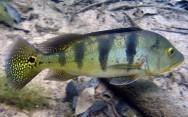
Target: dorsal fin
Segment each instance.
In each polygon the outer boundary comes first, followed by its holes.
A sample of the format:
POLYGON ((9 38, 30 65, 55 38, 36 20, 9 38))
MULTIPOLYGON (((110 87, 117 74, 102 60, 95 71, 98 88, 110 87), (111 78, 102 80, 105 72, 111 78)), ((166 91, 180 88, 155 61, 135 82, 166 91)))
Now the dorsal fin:
POLYGON ((83 39, 87 39, 88 36, 97 36, 109 34, 118 33, 123 33, 136 31, 140 31, 143 29, 136 27, 132 27, 128 28, 122 28, 107 30, 94 32, 83 34, 73 34, 75 33, 70 34, 66 34, 62 35, 49 39, 41 44, 37 45, 36 45, 38 49, 47 54, 50 53, 56 53, 64 51, 69 45, 75 42, 83 39))
POLYGON ((42 42, 44 43, 38 44, 36 46, 37 48, 44 53, 48 54, 49 53, 56 53, 64 51, 69 45, 76 41, 81 39, 84 36, 80 34, 62 34, 64 35, 57 36, 47 40, 48 41, 42 42))
POLYGON ((108 34, 119 33, 131 32, 135 31, 139 31, 144 30, 138 27, 130 27, 128 28, 120 28, 108 30, 99 31, 95 32, 91 32, 91 33, 84 34, 84 36, 96 36, 108 34))

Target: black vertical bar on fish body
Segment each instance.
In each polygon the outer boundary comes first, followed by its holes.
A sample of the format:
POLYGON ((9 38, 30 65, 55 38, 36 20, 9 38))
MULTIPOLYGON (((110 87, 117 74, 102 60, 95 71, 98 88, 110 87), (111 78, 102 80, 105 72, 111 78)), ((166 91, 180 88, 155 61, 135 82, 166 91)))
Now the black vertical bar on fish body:
POLYGON ((66 64, 66 60, 64 52, 58 52, 60 53, 56 53, 50 54, 51 53, 44 54, 44 55, 41 59, 41 61, 39 61, 40 66, 41 65, 46 64, 50 65, 48 64, 56 64, 57 62, 61 64, 59 65, 65 65, 66 64))
POLYGON ((76 43, 74 46, 74 57, 75 61, 77 64, 78 68, 82 68, 83 64, 84 54, 85 49, 85 45, 84 42, 78 42, 80 43, 76 43))
POLYGON ((59 62, 61 65, 65 65, 66 64, 66 60, 65 55, 62 51, 60 54, 59 52, 59 62))
POLYGON ((158 54, 159 58, 158 58, 156 63, 158 64, 156 65, 160 71, 160 60, 161 62, 160 57, 160 53, 161 52, 157 51, 160 47, 160 39, 158 38, 156 38, 155 43, 149 48, 152 50, 154 50, 155 49, 157 53, 155 54, 158 54))
POLYGON ((110 50, 111 50, 112 46, 115 36, 113 35, 105 35, 99 38, 98 39, 98 44, 99 58, 100 65, 102 69, 102 70, 106 70, 107 63, 110 50))
POLYGON ((138 43, 137 39, 137 35, 136 32, 131 32, 127 37, 127 39, 125 39, 125 49, 127 61, 130 66, 134 61, 134 57, 136 53, 137 41, 138 43))
POLYGON ((158 38, 156 38, 154 44, 150 46, 152 47, 149 49, 158 49, 160 45, 160 39, 158 38))

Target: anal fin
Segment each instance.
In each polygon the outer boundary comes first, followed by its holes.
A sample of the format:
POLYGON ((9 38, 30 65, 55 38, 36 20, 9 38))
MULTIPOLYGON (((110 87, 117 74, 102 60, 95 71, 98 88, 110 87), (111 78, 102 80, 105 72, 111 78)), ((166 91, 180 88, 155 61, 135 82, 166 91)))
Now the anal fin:
POLYGON ((49 71, 47 78, 46 76, 45 80, 60 81, 64 81, 72 79, 78 76, 72 75, 70 74, 65 72, 64 70, 60 69, 53 69, 55 70, 50 70, 50 73, 49 71))

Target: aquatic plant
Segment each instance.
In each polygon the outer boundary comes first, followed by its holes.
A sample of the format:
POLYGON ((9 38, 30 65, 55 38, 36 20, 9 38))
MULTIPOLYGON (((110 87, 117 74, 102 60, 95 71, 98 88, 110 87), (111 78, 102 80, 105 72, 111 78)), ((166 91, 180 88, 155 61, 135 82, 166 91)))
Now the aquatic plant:
POLYGON ((43 89, 45 88, 43 88, 38 85, 33 85, 26 87, 21 90, 16 90, 9 87, 8 86, 6 83, 5 77, 0 76, 0 103, 3 103, 20 108, 21 109, 25 109, 29 110, 37 108, 41 108, 46 106, 48 105, 47 101, 47 97, 46 99, 45 94, 48 92, 43 89))

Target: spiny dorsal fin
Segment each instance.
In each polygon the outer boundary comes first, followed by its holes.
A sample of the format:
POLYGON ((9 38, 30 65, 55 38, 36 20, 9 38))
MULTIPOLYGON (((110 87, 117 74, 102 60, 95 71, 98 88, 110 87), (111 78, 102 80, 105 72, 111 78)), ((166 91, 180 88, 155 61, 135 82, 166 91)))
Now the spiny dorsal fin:
POLYGON ((121 33, 137 31, 141 31, 143 29, 135 27, 131 27, 129 28, 120 28, 108 30, 106 30, 94 32, 83 34, 73 34, 75 33, 70 34, 66 34, 62 35, 49 39, 41 44, 36 45, 38 49, 45 53, 55 53, 62 52, 67 49, 68 46, 73 43, 80 40, 87 39, 88 36, 97 36, 116 33, 121 33))
POLYGON ((95 32, 91 32, 91 33, 84 34, 84 36, 96 36, 108 34, 119 33, 131 32, 136 31, 140 31, 144 30, 138 27, 130 27, 128 28, 120 28, 108 30, 99 31, 95 32))

